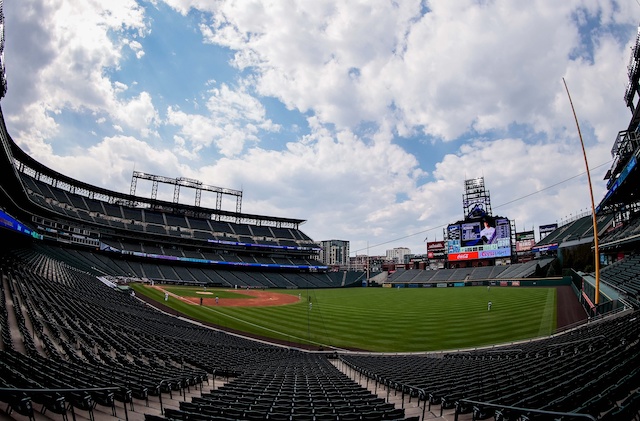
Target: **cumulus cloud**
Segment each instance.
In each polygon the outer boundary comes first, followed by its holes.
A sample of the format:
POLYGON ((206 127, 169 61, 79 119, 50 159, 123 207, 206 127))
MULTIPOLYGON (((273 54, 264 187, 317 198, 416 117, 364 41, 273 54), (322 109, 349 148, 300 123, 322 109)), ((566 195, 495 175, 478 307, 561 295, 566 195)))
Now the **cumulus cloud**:
POLYGON ((73 112, 100 111, 108 114, 118 109, 117 91, 121 90, 122 86, 111 81, 104 70, 118 67, 122 56, 121 50, 124 43, 118 40, 128 34, 144 35, 147 30, 142 7, 133 0, 117 0, 106 3, 78 1, 55 1, 29 0, 8 5, 4 8, 7 24, 8 38, 6 52, 12 63, 7 69, 8 78, 20 94, 7 96, 6 105, 13 110, 17 141, 28 149, 39 148, 35 143, 48 141, 52 132, 43 133, 41 127, 54 128, 46 121, 63 110, 69 110, 73 112))
POLYGON ((214 88, 207 92, 206 108, 207 114, 190 114, 170 106, 167 112, 167 123, 179 127, 179 141, 176 146, 182 155, 194 157, 199 151, 214 144, 222 156, 233 156, 242 152, 247 142, 258 143, 259 139, 257 135, 259 131, 274 132, 279 131, 279 126, 265 117, 265 109, 259 101, 241 88, 234 90, 224 84, 219 88, 214 88))
MULTIPOLYGON (((418 132, 446 140, 456 139, 469 130, 485 132, 508 128, 512 124, 533 124, 539 130, 550 130, 548 120, 554 121, 553 107, 570 55, 580 44, 579 28, 575 22, 577 13, 591 17, 600 14, 603 21, 618 20, 629 22, 618 9, 609 5, 564 2, 560 5, 531 2, 524 6, 502 1, 479 4, 473 1, 428 3, 430 10, 422 15, 422 2, 347 2, 320 1, 305 7, 293 7, 285 2, 276 2, 267 6, 261 1, 246 3, 223 2, 210 9, 194 1, 182 2, 176 0, 168 3, 184 12, 190 8, 199 8, 212 12, 210 22, 201 26, 204 40, 236 50, 234 62, 239 68, 252 68, 258 73, 257 86, 262 94, 278 98, 289 107, 305 112, 311 111, 323 121, 343 127, 355 127, 362 122, 391 123, 389 129, 401 135, 412 135, 418 132)), ((607 34, 594 36, 599 52, 619 58, 622 46, 610 41, 607 34)), ((596 57, 595 65, 578 71, 593 73, 604 57, 596 57)))
POLYGON ((120 101, 116 100, 115 108, 112 112, 114 119, 124 124, 140 133, 144 137, 148 137, 151 132, 153 127, 159 123, 159 116, 152 102, 151 95, 147 92, 142 92, 140 95, 129 100, 120 101))
POLYGON ((157 149, 145 142, 133 137, 122 135, 103 138, 100 142, 88 148, 76 147, 75 153, 63 156, 51 154, 49 159, 51 167, 64 169, 64 174, 97 186, 108 188, 115 191, 128 193, 133 170, 143 168, 150 173, 161 174, 174 174, 184 172, 175 155, 168 149, 157 149))
POLYGON ((524 5, 502 0, 487 2, 360 1, 344 2, 321 0, 315 2, 171 0, 150 3, 156 13, 173 13, 170 25, 186 21, 209 50, 198 50, 224 57, 230 68, 212 67, 195 89, 190 82, 190 67, 202 67, 203 55, 185 64, 179 51, 154 52, 164 45, 153 35, 180 32, 161 26, 134 0, 98 2, 28 0, 6 4, 9 93, 2 106, 13 137, 35 157, 84 181, 126 192, 132 167, 152 173, 201 179, 204 183, 244 190, 245 212, 308 219, 302 229, 316 239, 340 238, 352 241, 352 250, 363 250, 367 243, 382 245, 371 252, 384 254, 384 248, 407 245, 416 253, 424 249, 423 237, 442 238, 442 225, 462 217, 463 179, 484 176, 496 212, 528 227, 553 222, 588 205, 583 159, 562 78, 567 81, 577 110, 596 184, 596 201, 601 196, 611 143, 619 130, 625 129, 630 115, 622 101, 630 46, 635 36, 634 4, 609 1, 528 2, 524 5), (56 137, 71 131, 69 122, 91 118, 91 144, 56 137), (156 78, 166 91, 151 90, 149 81, 156 78))
POLYGON ((126 44, 135 52, 136 58, 140 59, 141 58, 145 55, 142 45, 140 42, 133 40, 132 41, 124 40, 123 42, 126 44))
POLYGON ((320 228, 325 224, 330 224, 332 230, 343 235, 358 233, 374 229, 375 221, 372 212, 395 200, 395 195, 399 192, 409 193, 415 188, 414 171, 419 170, 416 158, 389 142, 367 142, 348 131, 334 132, 322 127, 316 127, 312 134, 308 135, 304 142, 289 142, 282 151, 253 148, 243 157, 226 158, 219 160, 213 165, 201 168, 196 178, 211 180, 226 186, 242 187, 245 192, 244 209, 251 213, 251 209, 259 209, 263 212, 291 217, 303 217, 313 208, 313 229, 320 228))

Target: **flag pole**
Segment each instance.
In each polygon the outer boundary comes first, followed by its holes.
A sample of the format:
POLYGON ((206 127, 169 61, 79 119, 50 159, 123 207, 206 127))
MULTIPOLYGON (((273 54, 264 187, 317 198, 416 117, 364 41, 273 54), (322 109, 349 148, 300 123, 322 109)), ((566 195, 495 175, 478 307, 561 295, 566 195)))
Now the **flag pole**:
POLYGON ((595 305, 599 305, 599 283, 600 279, 599 260, 599 244, 597 226, 597 221, 595 207, 592 184, 590 174, 586 152, 576 112, 564 77, 563 78, 563 82, 570 102, 582 148, 585 164, 588 181, 592 212, 592 218, 594 238, 595 270, 595 305))

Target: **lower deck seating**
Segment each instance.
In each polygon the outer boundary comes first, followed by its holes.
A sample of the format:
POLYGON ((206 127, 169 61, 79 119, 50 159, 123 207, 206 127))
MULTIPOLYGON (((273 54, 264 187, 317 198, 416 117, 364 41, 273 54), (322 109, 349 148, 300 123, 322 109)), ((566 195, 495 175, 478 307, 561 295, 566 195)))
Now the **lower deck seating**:
MULTIPOLYGON (((404 413, 357 384, 338 370, 327 357, 339 357, 343 362, 376 382, 420 400, 423 406, 436 405, 474 414, 477 419, 495 416, 510 407, 594 414, 605 419, 632 413, 638 402, 634 392, 640 387, 640 368, 636 366, 640 353, 640 318, 638 313, 629 311, 618 316, 593 321, 569 332, 540 340, 486 350, 432 355, 397 355, 317 354, 268 344, 205 328, 154 310, 129 295, 110 288, 93 277, 47 255, 32 249, 0 255, 1 297, 4 311, 0 313, 3 347, 0 353, 0 383, 12 387, 63 387, 78 388, 113 386, 123 387, 111 396, 77 392, 73 395, 31 396, 31 401, 51 411, 61 411, 69 406, 91 408, 94 402, 129 402, 132 396, 147 398, 177 391, 206 380, 209 373, 231 377, 225 386, 167 411, 165 417, 171 419, 195 419, 192 413, 202 417, 240 419, 403 419, 404 413), (6 335, 9 319, 8 302, 23 304, 14 308, 12 319, 18 326, 19 338, 6 335), (465 400, 488 402, 470 405, 465 400)), ((29 412, 28 403, 16 395, 10 398, 13 411, 29 412)))

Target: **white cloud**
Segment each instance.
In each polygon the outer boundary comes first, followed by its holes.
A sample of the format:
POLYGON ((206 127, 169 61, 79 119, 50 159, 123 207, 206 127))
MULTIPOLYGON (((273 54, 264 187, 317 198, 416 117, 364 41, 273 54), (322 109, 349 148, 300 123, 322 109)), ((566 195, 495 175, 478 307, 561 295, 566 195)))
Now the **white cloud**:
POLYGON ((126 42, 130 48, 134 51, 137 59, 138 59, 142 58, 145 54, 141 43, 137 41, 133 40, 132 41, 126 42))
POLYGON ((144 35, 147 30, 142 8, 133 0, 115 0, 107 3, 97 2, 58 0, 51 2, 39 0, 29 0, 8 5, 4 8, 9 32, 15 23, 16 31, 8 34, 6 55, 19 58, 7 67, 7 76, 21 94, 7 96, 6 101, 14 111, 12 118, 18 132, 17 140, 27 148, 40 148, 33 142, 45 142, 53 133, 49 132, 43 137, 33 127, 52 127, 47 124, 48 116, 66 109, 73 112, 97 111, 109 114, 117 109, 116 92, 122 89, 122 84, 112 83, 104 69, 115 68, 120 64, 122 43, 117 39, 126 34, 144 35), (29 63, 23 67, 23 61, 29 63))
POLYGON ((401 220, 380 221, 376 216, 376 211, 393 203, 398 192, 409 194, 416 188, 416 174, 422 174, 414 157, 388 141, 366 142, 347 131, 333 132, 321 126, 315 126, 314 131, 301 142, 288 143, 284 151, 265 150, 256 147, 249 150, 246 156, 220 159, 213 165, 201 168, 194 177, 203 180, 216 180, 208 183, 244 190, 243 210, 249 213, 269 214, 295 218, 312 216, 302 229, 319 240, 324 238, 323 232, 330 230, 335 236, 348 239, 380 231, 380 226, 387 227, 407 223, 401 220))
POLYGON ((126 101, 120 101, 116 100, 115 108, 112 112, 113 118, 118 121, 137 131, 144 137, 148 137, 151 132, 151 129, 159 123, 159 116, 153 105, 150 94, 146 92, 142 92, 139 96, 126 101))
POLYGON ((121 82, 117 81, 116 80, 113 84, 114 89, 116 93, 121 93, 127 90, 128 88, 129 87, 125 84, 121 82))
MULTIPOLYGON (((151 61, 157 55, 144 38, 175 28, 153 27, 142 6, 132 0, 97 2, 30 0, 6 3, 9 94, 2 103, 12 136, 37 159, 82 180, 126 192, 132 167, 158 174, 196 178, 208 184, 245 190, 245 212, 308 219, 302 229, 316 239, 339 238, 352 241, 352 251, 383 243, 374 253, 403 244, 420 253, 425 236, 442 238, 441 225, 462 218, 463 179, 484 175, 496 211, 527 227, 556 221, 588 205, 585 177, 571 178, 584 170, 573 118, 561 78, 567 79, 576 108, 592 165, 609 161, 609 150, 617 131, 626 128, 630 114, 622 102, 626 68, 637 12, 632 2, 586 1, 512 3, 506 0, 440 2, 334 1, 292 2, 180 0, 164 1, 190 22, 211 51, 222 52, 238 73, 230 77, 214 67, 196 92, 152 91, 137 72, 127 78, 127 70, 151 61), (83 139, 64 140, 65 153, 57 152, 56 136, 70 132, 68 122, 88 116, 97 123, 98 144, 83 144, 83 139), (278 120, 274 98, 298 120, 278 120), (567 179, 564 183, 522 200, 514 200, 567 179), (285 132, 289 141, 269 142, 285 132), (306 117, 308 128, 297 125, 306 117), (418 138, 414 144, 402 137, 418 138)), ((604 166, 595 170, 596 200, 602 195, 604 166)), ((153 62, 161 71, 168 62, 153 62)), ((160 75, 160 71, 145 73, 149 78, 160 75)))
MULTIPOLYGON (((570 56, 580 41, 577 27, 571 22, 575 15, 593 16, 600 12, 602 21, 631 22, 619 8, 606 3, 564 2, 560 4, 530 2, 525 5, 502 1, 479 4, 471 1, 429 3, 430 12, 420 17, 422 3, 418 1, 394 2, 346 2, 321 1, 296 7, 286 2, 274 2, 267 5, 259 1, 238 3, 222 2, 211 8, 197 2, 175 0, 168 3, 182 12, 194 7, 214 12, 210 25, 200 25, 205 40, 236 50, 234 62, 240 69, 251 68, 258 72, 257 86, 261 94, 278 98, 289 107, 305 112, 312 111, 324 122, 344 127, 354 127, 362 122, 370 121, 404 135, 412 135, 417 130, 446 140, 455 139, 471 129, 481 132, 507 129, 511 124, 531 124, 538 131, 554 131, 549 123, 556 123, 553 106, 557 94, 562 91, 561 79, 565 75, 570 56)), ((606 69, 595 69, 603 59, 609 58, 608 64, 618 74, 624 70, 618 63, 621 48, 604 35, 600 40, 596 34, 597 52, 609 55, 597 57, 595 67, 576 62, 577 77, 606 69)))
POLYGON ((214 88, 209 91, 206 103, 207 115, 197 114, 190 114, 169 106, 167 113, 167 124, 179 126, 179 137, 182 143, 177 145, 181 151, 186 151, 190 148, 191 154, 181 153, 185 156, 193 156, 203 149, 213 144, 223 156, 233 156, 242 152, 247 142, 258 143, 259 139, 257 135, 260 129, 267 132, 275 132, 279 131, 279 126, 265 117, 265 109, 259 101, 242 89, 233 90, 224 84, 219 88, 214 88))
POLYGON ((163 149, 155 149, 145 142, 133 137, 119 135, 102 139, 99 143, 88 148, 77 147, 73 154, 65 156, 49 155, 49 164, 54 168, 63 169, 64 174, 100 187, 105 187, 118 192, 129 193, 132 173, 134 169, 144 168, 147 172, 157 174, 176 174, 186 171, 179 164, 177 159, 171 151, 163 149))

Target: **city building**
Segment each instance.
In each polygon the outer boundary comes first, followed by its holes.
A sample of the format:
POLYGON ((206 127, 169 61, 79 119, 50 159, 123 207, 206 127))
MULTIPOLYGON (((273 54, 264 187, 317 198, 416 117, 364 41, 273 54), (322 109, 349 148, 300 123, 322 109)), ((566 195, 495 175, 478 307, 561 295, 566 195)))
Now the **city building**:
POLYGON ((388 250, 386 250, 386 256, 388 260, 391 260, 396 263, 405 263, 405 259, 404 256, 410 254, 411 254, 411 250, 409 248, 403 247, 398 247, 388 250))
POLYGON ((365 272, 369 266, 370 272, 379 272, 383 270, 383 266, 389 263, 388 259, 384 256, 378 256, 359 255, 350 257, 349 262, 349 270, 356 271, 360 271, 365 272))
POLYGON ((349 249, 350 245, 349 241, 332 239, 334 240, 330 240, 320 241, 321 249, 319 255, 319 260, 329 266, 349 266, 349 249))

